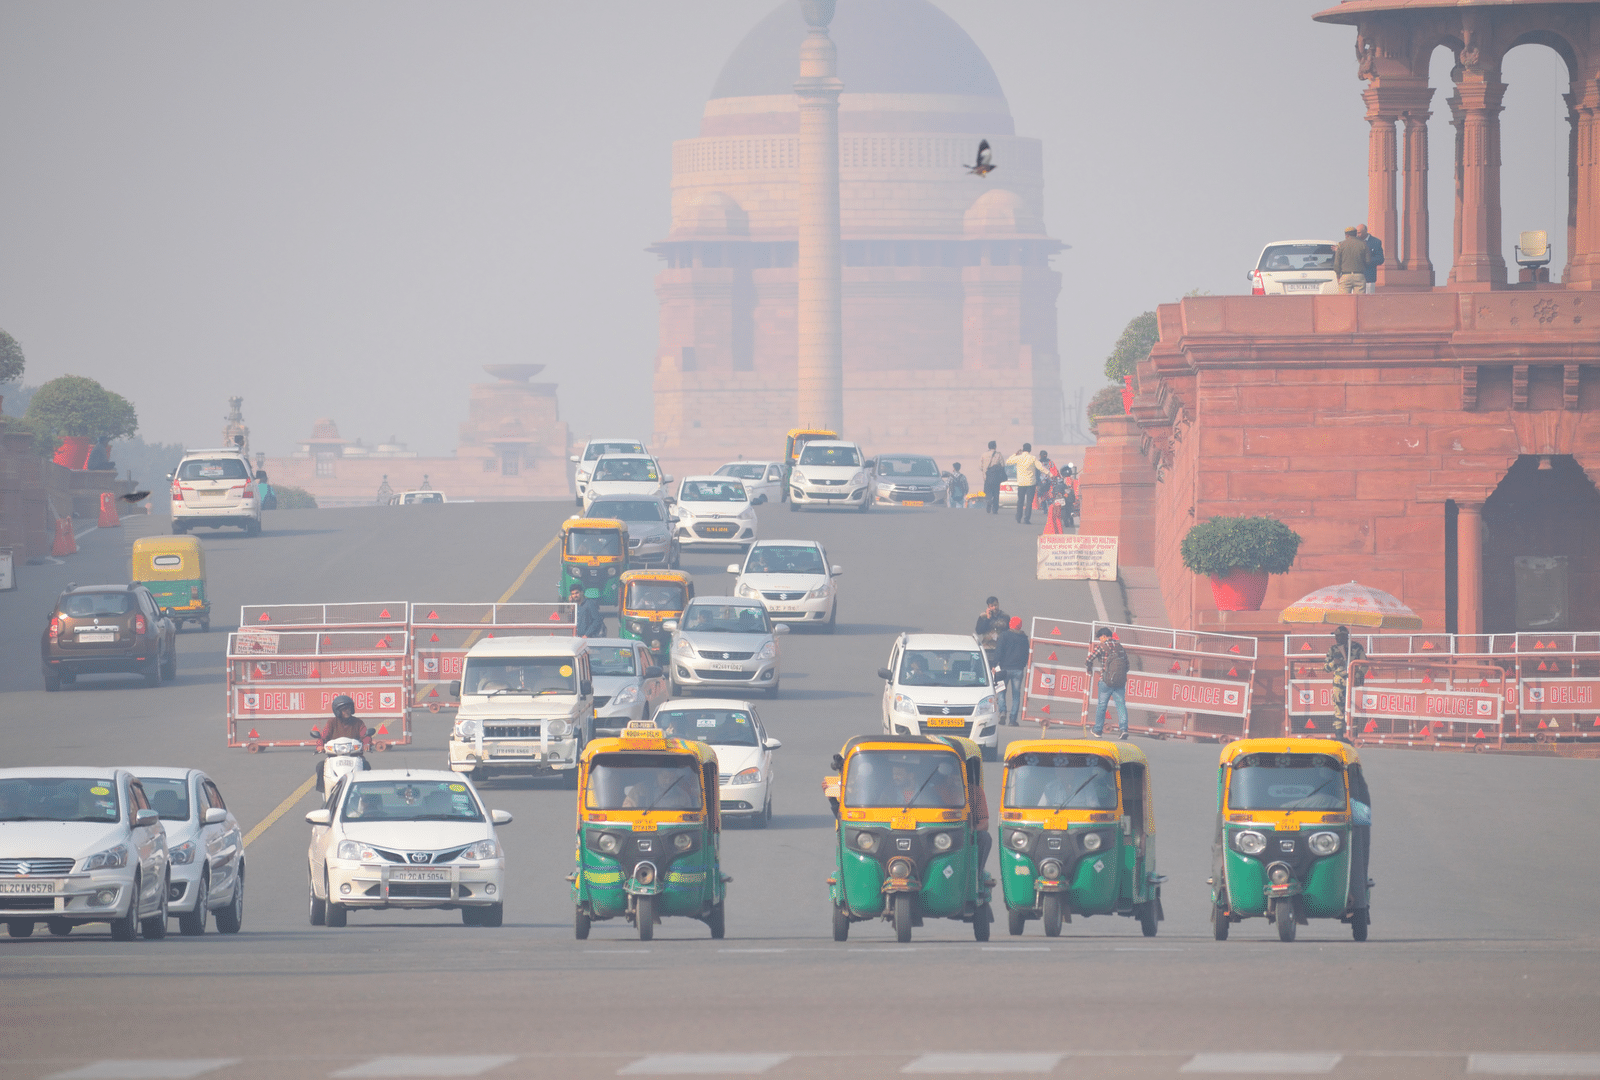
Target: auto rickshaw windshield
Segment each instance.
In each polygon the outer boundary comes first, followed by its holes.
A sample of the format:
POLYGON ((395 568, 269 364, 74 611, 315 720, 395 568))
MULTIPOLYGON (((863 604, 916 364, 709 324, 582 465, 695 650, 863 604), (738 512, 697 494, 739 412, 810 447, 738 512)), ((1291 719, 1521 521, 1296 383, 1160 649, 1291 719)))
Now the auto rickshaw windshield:
POLYGON ((571 556, 605 556, 616 557, 622 555, 622 542, 620 534, 614 530, 576 529, 569 534, 567 542, 567 554, 571 556))
POLYGON ((1117 786, 1112 763, 1096 755, 1076 754, 1027 753, 1009 763, 1006 774, 1005 805, 1014 808, 1030 808, 1116 810, 1118 803, 1117 786))
POLYGON ((965 808, 966 789, 962 779, 961 760, 953 754, 931 750, 861 750, 852 755, 848 762, 844 790, 844 805, 848 807, 965 808))
POLYGON ((650 611, 682 611, 687 602, 686 591, 682 584, 668 582, 634 581, 628 584, 625 606, 631 610, 650 611))
POLYGON ((1233 762, 1229 786, 1229 808, 1243 810, 1325 810, 1342 811, 1347 808, 1345 773, 1338 759, 1329 755, 1294 753, 1259 753, 1242 755, 1233 762))
POLYGON ((595 810, 698 810, 701 805, 700 776, 696 759, 680 755, 628 754, 597 755, 589 768, 586 796, 586 807, 595 810))

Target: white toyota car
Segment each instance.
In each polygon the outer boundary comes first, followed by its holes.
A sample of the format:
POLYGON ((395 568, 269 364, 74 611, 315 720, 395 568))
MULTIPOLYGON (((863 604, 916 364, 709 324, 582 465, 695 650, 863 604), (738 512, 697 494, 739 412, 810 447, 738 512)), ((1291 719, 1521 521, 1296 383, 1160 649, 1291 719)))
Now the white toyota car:
POLYGON ((667 498, 671 477, 664 474, 656 460, 647 454, 605 455, 596 461, 582 500, 586 510, 599 498, 611 496, 635 496, 667 498))
POLYGON ((1332 290, 1336 280, 1333 270, 1333 258, 1337 242, 1321 240, 1289 240, 1267 243, 1258 260, 1258 266, 1247 274, 1253 295, 1312 294, 1332 290))
POLYGON ((733 591, 734 596, 761 601, 771 620, 815 625, 830 633, 836 628, 837 590, 834 579, 843 573, 842 567, 828 564, 826 553, 819 542, 806 540, 765 540, 752 545, 742 563, 729 564, 726 571, 737 576, 733 591))
POLYGON ((571 456, 570 461, 575 464, 574 479, 576 490, 575 503, 580 508, 585 505, 585 497, 592 472, 598 459, 607 455, 641 455, 649 453, 641 441, 628 438, 595 438, 588 441, 580 454, 571 456))
POLYGON ((663 704, 656 714, 656 724, 672 737, 698 741, 711 746, 718 760, 720 811, 728 821, 743 821, 763 829, 771 822, 775 774, 773 753, 782 743, 768 736, 757 711, 748 701, 737 699, 674 699, 663 704))

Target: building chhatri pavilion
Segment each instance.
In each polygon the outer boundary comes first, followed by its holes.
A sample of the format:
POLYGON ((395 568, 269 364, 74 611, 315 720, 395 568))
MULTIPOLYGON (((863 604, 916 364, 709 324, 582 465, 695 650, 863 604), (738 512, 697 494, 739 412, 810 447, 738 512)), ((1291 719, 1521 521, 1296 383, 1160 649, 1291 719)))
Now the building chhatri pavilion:
MULTIPOLYGON (((1065 246, 1048 235, 1044 224, 1041 143, 1016 133, 999 80, 980 50, 959 26, 927 0, 842 0, 826 29, 837 49, 838 101, 844 434, 872 452, 894 450, 933 452, 942 462, 974 456, 989 439, 1049 446, 1061 442, 1063 420, 1055 304, 1061 281, 1049 260, 1065 246), (983 137, 991 143, 996 170, 984 179, 966 172, 983 137)), ((731 459, 780 453, 784 430, 806 421, 797 404, 797 269, 800 220, 800 105, 795 90, 808 16, 794 0, 785 0, 746 36, 717 77, 697 135, 673 147, 671 227, 652 249, 665 263, 657 278, 660 324, 654 379, 654 449, 674 474, 711 469, 731 459)))

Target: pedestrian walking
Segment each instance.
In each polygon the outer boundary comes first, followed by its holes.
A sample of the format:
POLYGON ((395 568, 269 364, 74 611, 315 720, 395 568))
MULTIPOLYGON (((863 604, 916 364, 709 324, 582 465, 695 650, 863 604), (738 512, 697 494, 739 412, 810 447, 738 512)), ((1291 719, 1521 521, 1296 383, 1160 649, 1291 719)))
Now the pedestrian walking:
POLYGON ((986 453, 980 457, 978 468, 983 478, 986 513, 998 515, 999 511, 999 500, 1000 488, 1005 480, 1005 463, 1003 457, 998 453, 996 441, 990 440, 986 453))
POLYGON ((1356 237, 1364 242, 1367 250, 1367 264, 1364 273, 1365 282, 1364 293, 1374 294, 1378 267, 1384 263, 1384 254, 1381 240, 1369 232, 1367 225, 1363 223, 1357 227, 1356 237))
MULTIPOLYGON (((1366 654, 1364 647, 1359 641, 1351 641, 1348 628, 1342 625, 1333 632, 1334 642, 1325 655, 1324 670, 1332 675, 1332 702, 1335 714, 1333 725, 1335 737, 1349 741, 1348 686, 1352 682, 1350 667, 1351 663, 1365 658, 1366 654)), ((1364 679, 1364 672, 1357 671, 1353 681, 1358 687, 1364 679)))
POLYGON ((1368 251, 1366 243, 1358 238, 1356 226, 1344 229, 1344 238, 1337 247, 1334 254, 1333 267, 1338 285, 1338 292, 1344 295, 1365 292, 1368 251))
POLYGON ((1110 628, 1102 627, 1096 632, 1096 642, 1087 659, 1085 672, 1092 672, 1098 664, 1100 672, 1097 707, 1093 722, 1092 734, 1099 738, 1102 734, 1107 716, 1108 704, 1116 704, 1119 716, 1119 738, 1125 740, 1128 736, 1129 723, 1125 693, 1129 664, 1127 653, 1110 628))
POLYGON ((1024 524, 1031 524, 1034 493, 1038 483, 1039 461, 1033 456, 1031 443, 1024 443, 1021 450, 1006 459, 1005 464, 1016 467, 1017 501, 1016 522, 1024 524))
POLYGON ((947 507, 965 508, 969 487, 968 477, 961 471, 961 463, 955 462, 948 477, 947 498, 947 507))
POLYGON ((998 598, 990 595, 986 600, 984 609, 977 618, 974 631, 974 635, 987 653, 992 653, 996 647, 1000 631, 1009 624, 1010 617, 1000 609, 998 598))
POLYGON ((1022 620, 1019 616, 1009 619, 1007 627, 999 633, 993 657, 993 669, 1004 688, 999 711, 1000 723, 1019 726, 1019 713, 1030 649, 1029 639, 1021 630, 1022 620))

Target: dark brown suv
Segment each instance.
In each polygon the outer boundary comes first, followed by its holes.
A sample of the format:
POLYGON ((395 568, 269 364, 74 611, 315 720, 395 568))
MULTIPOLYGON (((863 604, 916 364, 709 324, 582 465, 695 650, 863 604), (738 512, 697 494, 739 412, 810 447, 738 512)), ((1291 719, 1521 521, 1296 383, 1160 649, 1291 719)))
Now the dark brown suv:
POLYGON ((163 615, 146 587, 135 585, 70 586, 60 595, 41 639, 41 660, 46 691, 56 691, 85 673, 124 672, 144 675, 146 685, 153 687, 177 677, 176 630, 174 622, 163 615))

